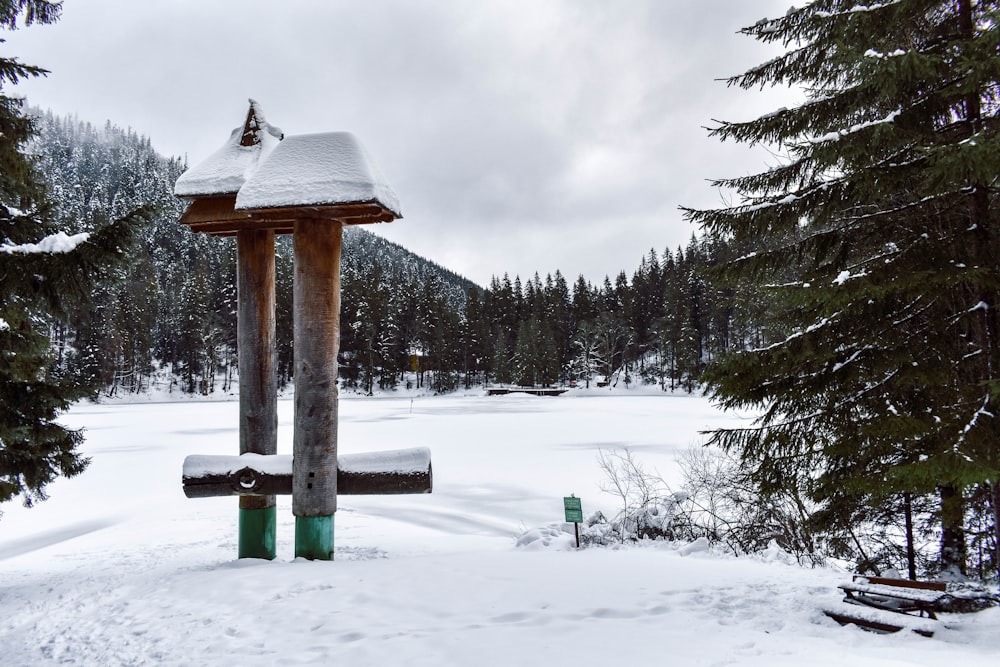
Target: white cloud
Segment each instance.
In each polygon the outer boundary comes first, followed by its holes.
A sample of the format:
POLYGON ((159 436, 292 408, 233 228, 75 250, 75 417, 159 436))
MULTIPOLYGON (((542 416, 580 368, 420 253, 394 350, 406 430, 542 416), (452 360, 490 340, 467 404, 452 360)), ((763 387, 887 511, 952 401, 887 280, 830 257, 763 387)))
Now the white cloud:
POLYGON ((98 123, 106 119, 149 136, 160 152, 200 160, 221 145, 244 116, 248 96, 260 100, 271 121, 289 133, 348 130, 358 134, 399 194, 406 219, 374 230, 483 284, 494 274, 562 271, 571 280, 580 272, 595 282, 624 269, 630 274, 646 251, 685 244, 693 229, 681 220, 677 205, 715 206, 719 199, 705 181, 762 169, 764 155, 718 143, 701 128, 715 118, 745 118, 781 105, 774 97, 730 90, 715 79, 741 71, 773 54, 734 32, 741 26, 784 11, 785 1, 709 0, 693 3, 640 0, 612 3, 593 0, 479 0, 475 2, 391 0, 269 3, 258 0, 176 0, 160 3, 90 0, 66 5, 62 22, 8 33, 7 52, 52 70, 52 76, 20 87, 32 103, 98 123))

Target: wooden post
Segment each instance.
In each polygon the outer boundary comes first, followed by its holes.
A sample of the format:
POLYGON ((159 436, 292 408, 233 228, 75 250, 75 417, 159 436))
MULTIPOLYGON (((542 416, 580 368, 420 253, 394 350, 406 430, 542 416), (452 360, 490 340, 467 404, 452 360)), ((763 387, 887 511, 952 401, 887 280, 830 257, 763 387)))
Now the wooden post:
MULTIPOLYGON (((242 230, 237 233, 238 344, 240 419, 239 425, 240 453, 275 455, 277 451, 277 386, 275 370, 275 257, 274 234, 273 230, 242 230)), ((274 559, 276 555, 276 518, 275 495, 263 496, 242 496, 239 503, 239 534, 238 557, 274 559)))
POLYGON ((342 237, 342 223, 338 221, 310 219, 296 219, 293 238, 295 261, 294 291, 295 408, 293 446, 293 513, 296 518, 295 556, 330 561, 333 557, 333 525, 337 502, 337 358, 339 347, 340 284, 340 264, 342 237))

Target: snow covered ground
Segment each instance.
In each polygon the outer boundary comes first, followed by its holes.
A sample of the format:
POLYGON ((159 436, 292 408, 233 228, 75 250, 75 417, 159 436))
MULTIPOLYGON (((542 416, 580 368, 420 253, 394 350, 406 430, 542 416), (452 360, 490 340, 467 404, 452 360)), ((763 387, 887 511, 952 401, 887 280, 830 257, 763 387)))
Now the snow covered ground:
MULTIPOLYGON (((516 549, 518 534, 561 519, 563 495, 580 495, 586 514, 599 508, 613 514, 614 498, 599 491, 598 449, 626 447, 669 479, 675 477, 674 452, 701 442, 698 430, 738 419, 716 411, 702 397, 574 392, 559 397, 483 396, 342 398, 339 448, 346 453, 426 445, 433 453, 435 492, 428 496, 343 497, 336 518, 335 562, 293 561, 293 522, 289 498, 280 498, 277 561, 235 560, 237 504, 235 498, 185 499, 181 489, 181 464, 187 454, 234 454, 238 450, 236 401, 79 405, 64 420, 87 429, 86 452, 94 461, 84 476, 51 485, 50 500, 30 510, 8 503, 0 524, 0 663, 6 667, 57 664, 104 665, 622 665, 829 665, 858 667, 912 665, 995 665, 1000 657, 1000 608, 952 620, 931 640, 909 633, 881 636, 839 626, 819 611, 840 600, 835 585, 849 577, 833 569, 804 569, 785 563, 779 554, 739 559, 662 543, 616 549, 516 549)), ((292 401, 280 401, 280 453, 290 453, 292 401)))

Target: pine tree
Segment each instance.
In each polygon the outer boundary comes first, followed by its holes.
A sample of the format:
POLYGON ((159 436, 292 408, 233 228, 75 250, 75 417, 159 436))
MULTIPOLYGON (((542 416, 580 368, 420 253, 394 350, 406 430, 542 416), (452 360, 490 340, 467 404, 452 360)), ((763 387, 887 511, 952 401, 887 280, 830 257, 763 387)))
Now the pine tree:
MULTIPOLYGON (((53 225, 52 206, 31 159, 25 154, 25 145, 33 133, 33 122, 25 115, 22 100, 5 94, 4 87, 23 78, 46 74, 41 68, 24 65, 12 58, 0 58, 0 502, 20 495, 26 504, 45 498, 45 486, 59 475, 71 476, 80 473, 88 462, 76 449, 83 439, 82 432, 69 430, 56 422, 58 414, 92 389, 67 378, 54 361, 50 337, 73 304, 87 298, 95 284, 110 276, 110 259, 121 255, 141 214, 80 234, 68 235, 53 225)), ((21 18, 24 24, 55 22, 61 5, 39 0, 0 0, 0 27, 13 30, 21 18)))
POLYGON ((555 347, 555 363, 557 367, 557 375, 561 376, 570 361, 571 353, 571 305, 569 288, 565 279, 561 272, 557 270, 553 279, 547 282, 546 289, 547 299, 546 320, 551 326, 553 343, 555 347))
MULTIPOLYGON (((484 371, 489 371, 491 359, 489 320, 481 298, 479 289, 471 288, 468 292, 462 322, 462 346, 464 381, 465 389, 470 389, 484 371)), ((486 384, 488 380, 484 378, 482 383, 486 384)))
POLYGON ((747 122, 719 124, 712 133, 723 139, 775 145, 789 156, 786 163, 762 173, 716 181, 741 195, 738 205, 718 210, 686 212, 689 218, 748 252, 727 267, 734 278, 776 285, 778 317, 790 333, 784 341, 731 356, 707 371, 709 387, 723 407, 763 410, 753 428, 716 431, 712 441, 740 453, 765 489, 794 480, 809 487, 815 499, 844 513, 900 493, 936 494, 942 538, 939 565, 944 569, 963 569, 965 500, 976 487, 1000 487, 1000 320, 1000 234, 997 194, 1000 155, 996 112, 1000 106, 1000 10, 995 0, 922 0, 864 3, 854 0, 816 0, 777 19, 760 21, 742 32, 761 41, 786 45, 786 53, 729 80, 744 89, 783 83, 805 88, 805 102, 747 122))

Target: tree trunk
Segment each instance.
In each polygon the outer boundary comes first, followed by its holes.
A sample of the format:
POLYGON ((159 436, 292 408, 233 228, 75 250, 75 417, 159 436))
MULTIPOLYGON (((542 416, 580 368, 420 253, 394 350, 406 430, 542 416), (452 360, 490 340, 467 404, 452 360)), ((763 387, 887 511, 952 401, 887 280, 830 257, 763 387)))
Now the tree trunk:
POLYGON ((911 580, 916 580, 916 565, 913 524, 912 511, 912 498, 909 492, 904 493, 904 510, 906 541, 906 546, 908 577, 911 580))
POLYGON ((939 491, 941 501, 940 518, 941 528, 940 561, 941 572, 964 576, 966 564, 966 545, 964 527, 964 500, 960 489, 954 486, 940 486, 939 491))
POLYGON ((1000 479, 994 479, 991 484, 991 501, 993 509, 994 519, 995 553, 994 566, 1000 572, 1000 479))

